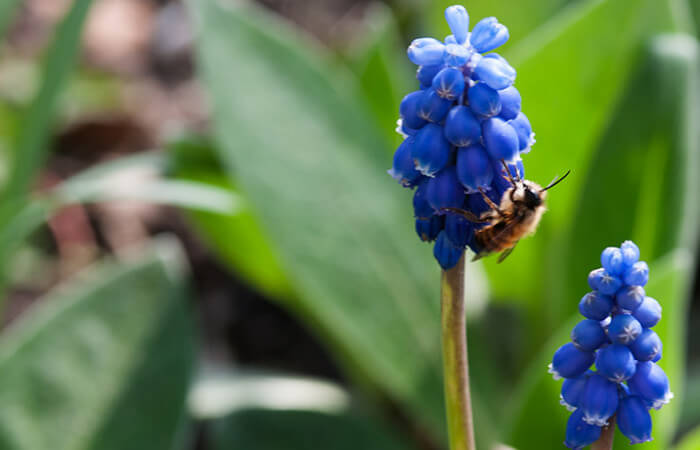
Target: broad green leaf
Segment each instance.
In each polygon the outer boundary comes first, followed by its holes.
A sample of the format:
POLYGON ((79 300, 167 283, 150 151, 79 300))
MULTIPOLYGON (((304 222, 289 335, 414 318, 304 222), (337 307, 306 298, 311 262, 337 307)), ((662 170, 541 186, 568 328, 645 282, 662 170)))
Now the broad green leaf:
MULTIPOLYGON (((418 88, 417 83, 413 75, 415 67, 412 67, 405 55, 405 45, 399 42, 400 34, 391 9, 382 3, 374 3, 369 8, 363 25, 367 29, 361 36, 349 55, 350 67, 358 77, 363 98, 378 124, 387 137, 387 140, 397 146, 402 139, 395 131, 400 101, 407 93, 418 88)), ((393 153, 395 147, 387 146, 387 150, 393 153)))
MULTIPOLYGON (((22 198, 34 181, 36 173, 45 160, 52 123, 58 104, 58 99, 72 72, 78 54, 82 27, 92 0, 75 0, 66 16, 57 28, 53 41, 47 52, 47 58, 44 66, 42 83, 22 123, 14 151, 13 166, 3 194, 4 203, 9 203, 8 209, 18 208, 22 198)), ((0 223, 4 220, 0 216, 0 223)))
POLYGON ((630 88, 613 117, 591 162, 589 172, 581 175, 583 186, 570 231, 564 238, 565 243, 553 259, 565 262, 566 271, 560 275, 560 301, 552 301, 552 318, 567 317, 576 307, 567 300, 580 297, 586 288, 586 278, 579 275, 600 265, 599 254, 606 245, 619 245, 624 239, 633 239, 640 247, 644 259, 652 261, 676 248, 693 248, 698 225, 697 182, 699 143, 694 131, 699 120, 700 99, 695 86, 697 76, 698 48, 695 38, 685 35, 666 35, 653 39, 645 62, 630 83, 630 88))
MULTIPOLYGON (((257 220, 246 205, 244 200, 242 205, 235 213, 229 212, 220 213, 190 209, 188 216, 212 251, 216 255, 239 276, 251 285, 272 298, 291 298, 295 295, 287 278, 280 265, 279 256, 263 233, 257 220)), ((170 158, 172 163, 171 176, 180 179, 188 180, 225 190, 238 198, 242 198, 224 172, 214 154, 213 143, 207 139, 191 137, 178 140, 169 145, 170 158)))
POLYGON ((676 450, 697 450, 700 446, 700 426, 687 433, 678 444, 673 447, 676 450))
POLYGON ((286 304, 330 341, 353 376, 387 392, 437 433, 444 432, 439 342, 437 268, 430 255, 430 247, 419 243, 412 229, 409 193, 398 188, 385 172, 390 163, 382 137, 358 103, 352 77, 334 79, 322 64, 323 51, 300 39, 283 24, 249 8, 211 1, 191 2, 198 34, 199 67, 212 101, 217 148, 228 173, 239 185, 265 232, 279 253, 283 267, 299 299, 286 304))
POLYGON ((3 405, 0 415, 0 447, 9 450, 32 450, 48 448, 59 450, 171 449, 175 433, 184 415, 185 396, 194 358, 192 327, 187 315, 182 257, 177 246, 169 241, 162 241, 146 253, 124 263, 110 263, 83 274, 75 281, 58 289, 40 302, 3 335, 0 345, 0 400, 3 405))
POLYGON ((0 38, 3 38, 7 29, 7 28, 14 16, 16 8, 18 7, 21 2, 18 0, 0 0, 0 38))
MULTIPOLYGON (((527 178, 543 184, 570 168, 573 175, 549 194, 547 212, 535 236, 522 241, 506 263, 498 265, 493 261, 487 262, 495 297, 522 299, 529 303, 534 315, 539 310, 543 299, 553 302, 562 300, 551 296, 558 290, 544 290, 550 283, 541 281, 551 276, 555 282, 561 283, 560 255, 552 250, 562 247, 563 232, 568 229, 580 201, 581 189, 603 131, 609 126, 615 106, 626 90, 630 76, 637 64, 643 45, 652 33, 673 28, 668 3, 655 0, 635 0, 627 1, 602 0, 581 2, 567 9, 518 44, 509 48, 504 54, 518 71, 516 85, 522 94, 524 111, 528 116, 539 139, 532 152, 524 156, 527 178)), ((603 186, 616 186, 615 180, 604 180, 603 186)))
POLYGON ((308 411, 251 409, 238 412, 225 418, 214 421, 211 427, 213 450, 243 449, 270 450, 316 450, 320 448, 331 450, 352 450, 357 449, 380 450, 401 450, 415 448, 410 442, 396 434, 391 432, 375 420, 371 420, 348 413, 342 414, 332 414, 308 411))
MULTIPOLYGON (((688 304, 688 293, 692 264, 691 256, 684 250, 677 250, 650 265, 650 281, 646 288, 647 293, 661 302, 664 312, 662 321, 654 328, 664 342, 664 355, 659 363, 668 375, 677 398, 661 410, 652 412, 654 424, 654 441, 630 447, 637 449, 668 449, 676 426, 684 384, 685 326, 685 314, 688 304)), ((569 340, 569 332, 582 317, 578 315, 571 317, 550 339, 525 373, 513 396, 513 401, 505 406, 504 414, 513 414, 507 426, 511 437, 506 441, 520 450, 558 448, 562 443, 568 413, 559 403, 559 393, 562 381, 553 381, 546 368, 555 350, 569 340)), ((624 437, 617 436, 614 449, 627 448, 624 437)))

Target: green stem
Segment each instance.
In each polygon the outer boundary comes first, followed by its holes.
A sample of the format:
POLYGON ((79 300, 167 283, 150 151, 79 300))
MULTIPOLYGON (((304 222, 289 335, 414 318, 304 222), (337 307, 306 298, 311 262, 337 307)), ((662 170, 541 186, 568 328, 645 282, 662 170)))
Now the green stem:
POLYGON ((455 267, 442 273, 441 290, 441 312, 443 359, 446 410, 450 450, 475 450, 468 367, 466 332, 465 299, 464 285, 465 265, 464 255, 455 267))
POLYGON ((603 429, 600 438, 596 442, 591 445, 591 450, 612 450, 615 431, 615 418, 614 416, 609 419, 609 425, 603 429))

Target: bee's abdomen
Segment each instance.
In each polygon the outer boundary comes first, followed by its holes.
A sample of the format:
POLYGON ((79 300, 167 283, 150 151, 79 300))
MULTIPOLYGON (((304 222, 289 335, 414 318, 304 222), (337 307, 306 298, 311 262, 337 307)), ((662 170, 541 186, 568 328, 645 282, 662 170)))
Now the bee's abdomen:
POLYGON ((475 240, 480 252, 491 253, 499 252, 514 246, 520 237, 519 233, 515 230, 510 230, 503 232, 506 225, 505 221, 486 226, 475 233, 475 240))

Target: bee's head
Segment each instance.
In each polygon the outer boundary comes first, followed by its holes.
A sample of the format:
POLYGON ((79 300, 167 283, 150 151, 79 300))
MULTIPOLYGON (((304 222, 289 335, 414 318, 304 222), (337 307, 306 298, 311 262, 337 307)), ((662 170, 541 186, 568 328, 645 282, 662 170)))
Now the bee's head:
POLYGON ((515 202, 524 204, 528 209, 533 209, 543 204, 546 197, 547 192, 534 182, 527 180, 523 180, 518 182, 517 182, 513 191, 512 200, 515 202))

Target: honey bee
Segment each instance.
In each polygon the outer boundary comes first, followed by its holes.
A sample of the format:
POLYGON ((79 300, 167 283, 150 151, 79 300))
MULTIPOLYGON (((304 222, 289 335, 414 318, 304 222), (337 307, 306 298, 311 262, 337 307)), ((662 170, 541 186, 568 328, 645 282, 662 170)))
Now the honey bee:
POLYGON ((531 181, 521 179, 517 173, 515 179, 511 174, 506 163, 502 161, 505 171, 504 177, 510 182, 511 186, 503 193, 499 204, 494 203, 481 188, 480 193, 490 209, 479 216, 459 208, 445 208, 446 210, 463 216, 468 220, 475 223, 488 223, 483 228, 476 230, 474 238, 479 251, 472 260, 477 260, 490 254, 501 252, 497 263, 502 262, 513 250, 520 239, 534 233, 541 218, 546 209, 545 204, 547 191, 562 181, 570 174, 568 170, 563 176, 556 178, 544 188, 531 181))

